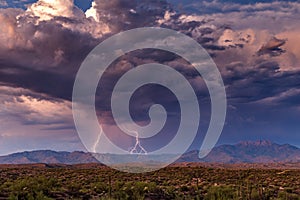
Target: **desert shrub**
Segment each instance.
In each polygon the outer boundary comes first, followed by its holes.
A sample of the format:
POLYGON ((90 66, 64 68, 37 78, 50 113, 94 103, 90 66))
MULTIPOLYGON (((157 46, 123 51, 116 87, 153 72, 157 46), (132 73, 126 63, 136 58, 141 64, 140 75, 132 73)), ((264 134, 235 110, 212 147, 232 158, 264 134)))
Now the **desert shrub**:
POLYGON ((209 188, 208 192, 205 197, 204 199, 207 200, 223 200, 236 199, 237 197, 236 191, 232 188, 228 186, 213 186, 209 188))
POLYGON ((95 183, 91 184, 91 186, 93 190, 94 191, 98 194, 103 194, 108 192, 109 191, 109 187, 106 183, 100 182, 95 183))
POLYGON ((280 191, 278 194, 278 198, 275 200, 300 200, 300 197, 296 194, 292 194, 284 191, 280 191))
POLYGON ((146 194, 156 192, 157 188, 155 183, 151 182, 150 183, 144 182, 131 182, 123 183, 119 182, 116 184, 115 185, 113 193, 113 197, 117 199, 124 199, 124 200, 128 199, 137 200, 144 199, 146 194))
POLYGON ((50 195, 50 191, 57 186, 54 180, 55 179, 48 179, 45 177, 42 176, 38 177, 29 177, 21 180, 17 180, 9 187, 10 193, 9 199, 49 199, 48 196, 50 195))
POLYGON ((70 195, 75 197, 79 197, 81 194, 80 190, 82 189, 82 184, 81 184, 77 182, 71 182, 73 183, 68 183, 70 184, 66 185, 67 190, 70 195))

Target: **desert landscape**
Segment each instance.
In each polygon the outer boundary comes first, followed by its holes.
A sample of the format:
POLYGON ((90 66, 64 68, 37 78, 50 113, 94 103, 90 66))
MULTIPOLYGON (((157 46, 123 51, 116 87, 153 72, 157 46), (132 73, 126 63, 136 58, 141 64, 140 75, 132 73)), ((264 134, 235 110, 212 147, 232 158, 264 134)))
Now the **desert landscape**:
POLYGON ((240 199, 257 200, 266 200, 270 199, 277 200, 299 200, 300 194, 300 164, 274 165, 228 164, 226 165, 216 164, 182 163, 173 165, 155 172, 139 174, 131 174, 117 171, 100 164, 83 164, 73 165, 51 164, 6 165, 0 165, 0 199, 100 199, 108 199, 112 200, 117 199, 140 200, 140 199, 151 200, 193 199, 218 200, 240 199))
POLYGON ((300 0, 0 0, 0 200, 300 200, 300 22, 300 0))
MULTIPOLYGON (((117 199, 140 200, 167 200, 180 199, 227 200, 231 199, 236 200, 300 200, 300 172, 299 149, 288 144, 281 145, 267 141, 257 141, 255 142, 241 142, 235 145, 222 145, 214 148, 212 152, 203 160, 199 160, 197 151, 193 151, 186 153, 174 163, 165 168, 153 172, 143 173, 128 173, 115 170, 98 162, 91 153, 81 152, 69 152, 41 151, 23 152, 0 157, 0 199, 103 199, 113 200, 117 199), (240 159, 232 159, 233 154, 240 159)), ((137 164, 119 163, 125 169, 134 167, 138 168, 147 167, 146 163, 137 164)), ((120 157, 106 155, 106 159, 113 160, 120 157)))

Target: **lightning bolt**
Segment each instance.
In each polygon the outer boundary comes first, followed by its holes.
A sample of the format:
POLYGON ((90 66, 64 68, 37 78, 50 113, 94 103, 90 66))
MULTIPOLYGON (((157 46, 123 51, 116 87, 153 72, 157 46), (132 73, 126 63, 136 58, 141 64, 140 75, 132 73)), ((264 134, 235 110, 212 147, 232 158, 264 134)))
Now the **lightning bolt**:
POLYGON ((135 133, 135 144, 129 151, 130 154, 146 154, 144 155, 148 154, 148 153, 142 145, 141 145, 138 132, 136 131, 131 131, 124 127, 123 127, 126 131, 127 129, 127 132, 135 133))
POLYGON ((140 143, 138 132, 134 131, 131 131, 137 135, 135 136, 136 142, 133 148, 129 151, 131 155, 132 154, 147 154, 148 152, 144 149, 140 143), (138 151, 138 147, 140 150, 141 151, 138 151))
POLYGON ((94 144, 92 148, 92 152, 94 153, 98 153, 96 151, 96 149, 99 144, 101 136, 103 132, 103 130, 101 126, 100 127, 100 133, 98 135, 97 139, 94 144))
MULTIPOLYGON (((130 154, 148 154, 148 153, 142 145, 141 145, 138 132, 136 131, 131 131, 124 127, 122 127, 128 131, 128 132, 135 133, 135 144, 129 151, 130 154)), ((96 149, 100 142, 101 134, 102 136, 103 130, 101 126, 100 127, 100 133, 99 133, 95 142, 92 147, 92 151, 93 153, 97 153, 96 149)))

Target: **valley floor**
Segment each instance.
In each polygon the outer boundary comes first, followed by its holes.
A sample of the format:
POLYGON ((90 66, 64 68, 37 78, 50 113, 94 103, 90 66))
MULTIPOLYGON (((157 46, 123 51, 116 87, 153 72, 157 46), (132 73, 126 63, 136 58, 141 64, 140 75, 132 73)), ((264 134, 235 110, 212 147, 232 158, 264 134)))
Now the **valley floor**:
POLYGON ((228 165, 216 164, 205 164, 183 163, 181 164, 175 164, 155 172, 140 174, 131 174, 117 171, 99 164, 66 165, 52 164, 14 165, 0 165, 0 199, 112 199, 131 199, 129 200, 142 199, 152 200, 161 199, 205 199, 210 200, 227 199, 263 199, 291 199, 300 200, 300 169, 295 165, 265 165, 255 164, 251 165, 243 164, 228 165))

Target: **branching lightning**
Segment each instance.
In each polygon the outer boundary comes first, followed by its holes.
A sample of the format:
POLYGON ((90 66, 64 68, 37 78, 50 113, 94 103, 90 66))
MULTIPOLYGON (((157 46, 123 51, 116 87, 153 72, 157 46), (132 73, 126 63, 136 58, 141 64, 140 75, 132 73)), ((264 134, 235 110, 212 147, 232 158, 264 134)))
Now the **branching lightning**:
POLYGON ((135 133, 135 144, 131 149, 130 147, 129 153, 132 154, 148 154, 148 153, 145 149, 141 144, 139 139, 139 135, 137 131, 131 131, 124 127, 123 127, 126 131, 127 129, 127 132, 135 133))
MULTIPOLYGON (((135 144, 131 149, 130 147, 129 153, 132 154, 148 154, 148 153, 142 145, 141 145, 138 132, 136 131, 131 131, 125 128, 128 132, 136 133, 135 134, 135 144)), ((95 142, 92 147, 92 151, 93 153, 97 153, 97 150, 96 150, 100 142, 101 136, 103 132, 103 130, 101 126, 100 127, 100 133, 99 133, 95 142)))
POLYGON ((135 140, 136 138, 136 142, 133 148, 131 148, 130 152, 129 150, 130 154, 147 154, 148 152, 144 149, 140 143, 138 132, 134 131, 135 135, 136 133, 135 140), (140 149, 140 151, 137 150, 140 149))

